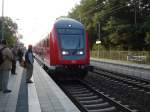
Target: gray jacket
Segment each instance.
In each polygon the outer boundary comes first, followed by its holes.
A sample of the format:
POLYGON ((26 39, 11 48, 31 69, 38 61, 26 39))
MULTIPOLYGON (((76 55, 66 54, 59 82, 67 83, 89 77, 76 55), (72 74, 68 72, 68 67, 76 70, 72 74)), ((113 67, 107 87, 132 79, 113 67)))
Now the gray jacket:
POLYGON ((2 52, 4 61, 0 66, 0 70, 11 70, 12 66, 12 63, 13 55, 10 49, 6 47, 2 52))

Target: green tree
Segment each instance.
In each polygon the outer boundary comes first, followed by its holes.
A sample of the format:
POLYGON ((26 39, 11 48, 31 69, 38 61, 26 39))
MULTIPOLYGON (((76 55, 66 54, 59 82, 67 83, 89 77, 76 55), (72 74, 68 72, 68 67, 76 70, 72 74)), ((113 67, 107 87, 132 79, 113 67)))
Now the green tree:
POLYGON ((149 46, 149 41, 150 21, 149 23, 150 18, 148 18, 150 10, 150 4, 149 0, 81 0, 80 4, 74 7, 71 12, 68 13, 69 17, 71 17, 81 21, 85 26, 85 27, 89 34, 90 46, 90 48, 92 48, 98 38, 99 32, 98 24, 100 23, 100 26, 102 46, 103 46, 108 49, 110 46, 114 49, 131 50, 139 50, 148 49, 150 45, 149 46))
MULTIPOLYGON (((9 47, 10 46, 14 44, 16 42, 17 36, 17 31, 18 27, 16 23, 14 23, 10 17, 5 17, 3 18, 4 30, 3 28, 4 36, 4 40, 5 38, 8 42, 9 47)), ((2 38, 2 34, 1 36, 2 32, 2 17, 0 17, 0 38, 2 38)))

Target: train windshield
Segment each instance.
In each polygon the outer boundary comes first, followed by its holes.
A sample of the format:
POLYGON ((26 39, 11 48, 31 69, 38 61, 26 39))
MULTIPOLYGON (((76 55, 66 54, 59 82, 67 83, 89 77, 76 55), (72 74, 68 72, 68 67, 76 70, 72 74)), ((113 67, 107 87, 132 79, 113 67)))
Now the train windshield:
POLYGON ((58 35, 60 44, 62 49, 83 49, 85 44, 84 41, 85 40, 84 35, 84 30, 78 29, 58 29, 57 32, 58 30, 58 35))

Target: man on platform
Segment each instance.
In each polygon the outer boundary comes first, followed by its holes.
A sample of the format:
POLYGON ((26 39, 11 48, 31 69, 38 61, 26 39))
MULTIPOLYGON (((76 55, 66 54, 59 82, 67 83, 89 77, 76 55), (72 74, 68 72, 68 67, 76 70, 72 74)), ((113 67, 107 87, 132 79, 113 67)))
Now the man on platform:
POLYGON ((32 50, 32 45, 29 45, 28 48, 27 52, 25 54, 25 59, 27 71, 26 79, 26 83, 33 83, 31 79, 33 72, 33 68, 34 58, 32 50))

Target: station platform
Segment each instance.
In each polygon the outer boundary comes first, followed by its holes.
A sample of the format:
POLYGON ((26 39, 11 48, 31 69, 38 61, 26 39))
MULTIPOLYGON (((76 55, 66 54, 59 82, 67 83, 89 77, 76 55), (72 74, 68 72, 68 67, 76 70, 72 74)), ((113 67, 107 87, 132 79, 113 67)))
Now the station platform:
POLYGON ((29 83, 27 84, 25 79, 26 75, 26 69, 22 68, 17 62, 17 67, 16 69, 17 75, 10 75, 8 86, 8 88, 12 90, 12 92, 10 93, 5 94, 0 91, 0 112, 80 112, 78 109, 64 93, 48 75, 39 65, 35 60, 34 64, 33 77, 32 76, 33 83, 29 83))
POLYGON ((149 80, 150 82, 150 65, 146 64, 141 64, 131 63, 123 61, 116 60, 104 59, 90 58, 90 64, 97 67, 107 70, 109 70, 115 72, 121 73, 121 74, 134 76, 145 80, 149 80))
POLYGON ((148 69, 150 69, 150 65, 148 64, 142 64, 132 63, 127 61, 115 60, 107 59, 103 59, 93 58, 91 57, 90 59, 95 61, 99 61, 105 63, 110 63, 114 64, 127 66, 141 68, 150 70, 148 69))

